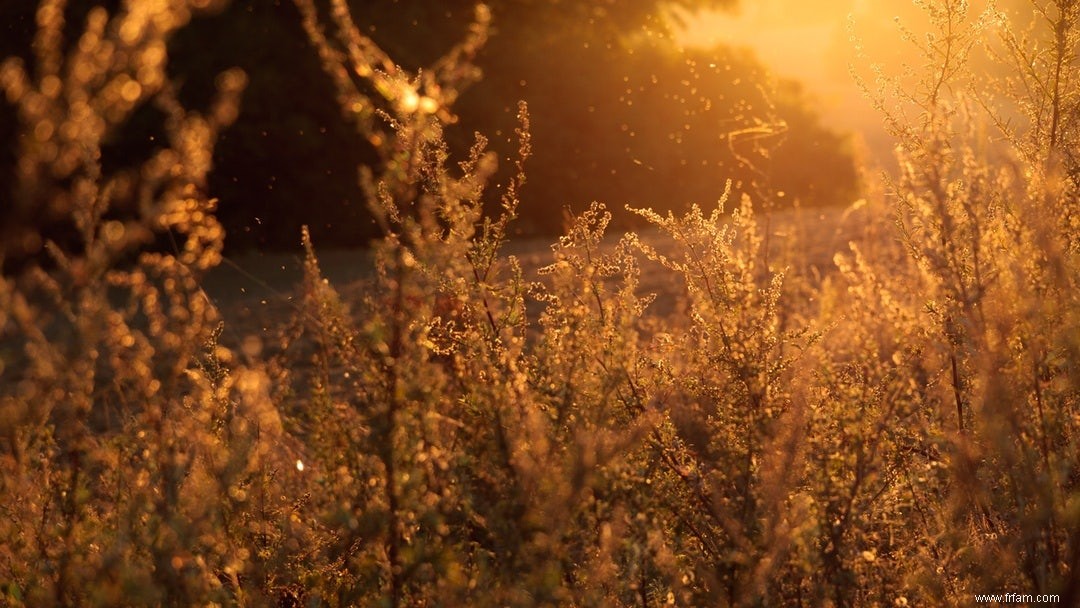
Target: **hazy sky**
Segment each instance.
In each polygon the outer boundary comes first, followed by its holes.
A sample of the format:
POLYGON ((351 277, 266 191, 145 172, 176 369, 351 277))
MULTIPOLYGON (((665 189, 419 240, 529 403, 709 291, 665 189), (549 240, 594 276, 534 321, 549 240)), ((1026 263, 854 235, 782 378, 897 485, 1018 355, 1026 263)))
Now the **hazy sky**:
MULTIPOLYGON (((908 44, 901 41, 896 24, 896 17, 914 31, 925 31, 925 18, 911 0, 744 0, 734 12, 710 12, 688 19, 688 26, 680 41, 687 46, 712 46, 718 44, 749 48, 778 75, 802 81, 816 101, 825 120, 830 126, 859 133, 872 145, 879 147, 884 141, 880 117, 874 112, 852 80, 849 66, 854 65, 864 71, 871 60, 896 67, 905 59, 903 55, 908 44), (853 32, 862 45, 867 58, 856 59, 853 32)), ((980 2, 972 2, 972 13, 978 10, 980 2)))
POLYGON ((876 128, 879 121, 854 84, 849 72, 854 46, 849 33, 849 20, 855 24, 858 32, 874 32, 872 38, 880 47, 882 22, 891 24, 896 11, 888 8, 906 8, 894 5, 911 5, 909 0, 755 0, 745 3, 735 12, 706 13, 688 22, 688 27, 682 40, 684 44, 708 46, 722 44, 749 48, 778 75, 803 81, 819 104, 826 121, 835 127, 859 131, 876 128))

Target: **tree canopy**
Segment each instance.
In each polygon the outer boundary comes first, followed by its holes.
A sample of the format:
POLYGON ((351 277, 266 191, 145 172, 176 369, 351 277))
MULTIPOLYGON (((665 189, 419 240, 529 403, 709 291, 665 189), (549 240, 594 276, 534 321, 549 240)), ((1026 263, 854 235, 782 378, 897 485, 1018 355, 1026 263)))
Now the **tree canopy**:
MULTIPOLYGON (((819 125, 806 97, 791 83, 773 82, 752 56, 723 49, 708 52, 681 50, 672 40, 672 6, 693 10, 729 7, 733 0, 624 1, 608 0, 492 0, 493 34, 476 61, 484 77, 460 98, 448 137, 455 153, 467 151, 475 131, 486 134, 503 160, 511 155, 517 100, 526 100, 531 109, 534 147, 518 230, 529 234, 559 231, 564 208, 583 209, 594 199, 620 210, 626 203, 670 210, 715 200, 729 177, 747 193, 765 174, 789 196, 810 204, 844 200, 854 187, 855 173, 844 139, 819 125), (808 170, 808 154, 814 157, 814 170, 808 170)), ((171 40, 169 63, 183 101, 191 107, 207 107, 214 92, 214 75, 236 65, 250 76, 239 120, 221 136, 209 187, 220 200, 219 213, 233 250, 251 246, 273 248, 294 247, 301 224, 310 223, 314 238, 325 245, 362 246, 377 232, 357 183, 356 168, 379 160, 340 112, 332 86, 302 28, 296 7, 287 0, 236 0, 197 18, 171 40)), ((420 70, 463 35, 474 13, 472 0, 375 0, 350 3, 357 22, 398 64, 420 70)), ((161 122, 149 106, 111 140, 106 160, 119 165, 154 148, 151 125, 161 122)), ((9 35, 0 44, 0 55, 27 54, 34 21, 31 3, 6 3, 3 9, 9 35)), ((17 144, 7 115, 0 128, 4 140, 0 188, 11 193, 10 167, 17 144)), ((92 4, 116 8, 119 1, 74 0, 68 7, 69 24, 78 29, 92 4)))

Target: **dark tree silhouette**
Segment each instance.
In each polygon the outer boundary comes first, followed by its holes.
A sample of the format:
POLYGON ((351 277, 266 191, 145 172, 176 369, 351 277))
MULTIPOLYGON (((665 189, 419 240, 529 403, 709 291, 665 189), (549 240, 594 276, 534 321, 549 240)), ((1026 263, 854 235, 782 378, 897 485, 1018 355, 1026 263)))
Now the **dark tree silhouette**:
MULTIPOLYGON (((628 203, 665 209, 714 200, 729 177, 748 189, 764 174, 793 197, 814 203, 846 198, 855 182, 843 139, 821 127, 802 96, 790 94, 790 87, 758 87, 767 77, 752 57, 724 52, 680 52, 671 41, 670 6, 692 10, 730 6, 733 0, 626 1, 492 0, 493 35, 477 60, 484 78, 461 96, 447 136, 454 152, 465 152, 476 130, 487 135, 502 158, 512 155, 517 100, 527 100, 533 117, 535 151, 516 230, 529 234, 559 231, 564 208, 583 209, 594 199, 618 210, 628 203), (808 171, 800 156, 812 152, 821 171, 808 171), (732 139, 730 134, 756 131, 769 137, 732 139), (757 152, 773 150, 768 160, 757 152)), ((208 188, 220 199, 219 216, 227 231, 229 249, 295 247, 301 224, 309 224, 314 238, 323 245, 362 246, 377 232, 357 183, 357 167, 378 162, 376 155, 340 114, 334 91, 304 33, 296 7, 289 1, 236 0, 196 19, 170 42, 170 67, 183 102, 193 108, 208 107, 214 88, 213 75, 236 65, 250 76, 239 120, 221 136, 208 188)), ((473 15, 474 1, 374 0, 351 3, 357 22, 395 61, 412 70, 425 67, 463 34, 473 15)), ((144 107, 105 150, 107 168, 121 168, 153 150, 153 129, 161 117, 144 107)), ((0 54, 27 56, 34 23, 34 3, 4 3, 0 10, 6 35, 0 38, 0 54)), ((14 153, 17 148, 10 107, 0 103, 0 191, 11 197, 14 153)), ((73 0, 68 7, 69 26, 79 29, 91 5, 117 9, 119 0, 73 0)), ((42 218, 18 205, 1 205, 0 222, 17 232, 20 222, 42 223, 42 218)))

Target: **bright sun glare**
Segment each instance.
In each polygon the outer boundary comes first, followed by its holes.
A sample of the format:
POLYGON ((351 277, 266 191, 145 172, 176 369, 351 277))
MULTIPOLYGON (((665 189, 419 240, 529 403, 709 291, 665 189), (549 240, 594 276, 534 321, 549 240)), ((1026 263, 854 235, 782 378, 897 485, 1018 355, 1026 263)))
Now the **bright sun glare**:
MULTIPOLYGON (((880 125, 880 115, 871 108, 851 76, 851 67, 864 68, 872 61, 895 67, 902 63, 916 61, 909 53, 911 45, 903 46, 897 35, 897 20, 914 31, 922 31, 926 17, 911 0, 756 0, 742 2, 732 11, 706 11, 696 15, 682 14, 686 26, 677 40, 686 47, 711 47, 725 45, 749 50, 779 77, 797 80, 804 85, 818 104, 824 120, 831 127, 854 133, 877 152, 887 152, 890 147, 880 125), (856 44, 861 47, 864 58, 856 57, 856 44)), ((1017 0, 1008 0, 997 4, 1019 10, 1017 0)), ((972 2, 972 12, 980 11, 986 2, 972 2)))

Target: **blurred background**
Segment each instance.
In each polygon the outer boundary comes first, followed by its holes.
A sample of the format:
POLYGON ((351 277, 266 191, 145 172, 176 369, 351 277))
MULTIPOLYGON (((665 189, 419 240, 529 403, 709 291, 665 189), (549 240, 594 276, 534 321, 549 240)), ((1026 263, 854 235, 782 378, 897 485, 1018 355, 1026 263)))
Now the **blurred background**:
MULTIPOLYGON (((620 227, 633 227, 624 205, 680 211, 692 204, 713 205, 731 178, 736 193, 751 193, 758 208, 847 204, 857 197, 856 156, 888 154, 889 145, 877 125, 879 121, 847 75, 852 48, 845 23, 852 14, 874 40, 874 28, 892 26, 892 14, 861 0, 827 0, 822 2, 705 0, 491 0, 494 34, 478 60, 484 79, 467 90, 455 107, 458 120, 447 131, 455 157, 463 158, 477 131, 488 136, 501 161, 500 183, 508 175, 517 146, 513 136, 518 99, 529 102, 535 156, 529 161, 516 235, 537 236, 559 233, 568 213, 583 211, 594 199, 608 205, 620 227)), ((237 65, 250 75, 240 118, 218 141, 210 187, 226 230, 228 251, 296 249, 302 224, 310 224, 315 241, 324 247, 363 247, 377 232, 357 183, 357 167, 377 162, 375 154, 342 116, 333 89, 303 31, 298 11, 289 0, 234 0, 223 9, 199 16, 171 40, 168 61, 183 103, 192 109, 209 107, 217 73, 237 65)), ((426 66, 464 35, 474 13, 472 0, 369 0, 351 2, 357 22, 395 61, 412 70, 426 66)), ((148 105, 109 143, 104 160, 107 169, 135 165, 153 149, 162 117, 148 105)), ((18 55, 30 62, 36 2, 0 2, 0 56, 18 55)), ((18 143, 13 108, 0 101, 0 202, 12 196, 13 165, 18 143)), ((71 0, 68 11, 69 40, 81 30, 90 6, 118 7, 118 0, 71 0)), ((0 224, 31 220, 12 217, 13 204, 0 204, 0 224)))

